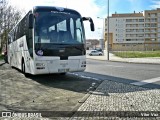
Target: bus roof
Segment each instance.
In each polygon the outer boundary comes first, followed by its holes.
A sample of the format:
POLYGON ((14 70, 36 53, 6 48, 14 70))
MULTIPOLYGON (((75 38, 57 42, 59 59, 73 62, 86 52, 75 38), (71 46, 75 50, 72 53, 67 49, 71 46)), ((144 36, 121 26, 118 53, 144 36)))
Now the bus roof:
POLYGON ((36 11, 40 11, 38 12, 43 11, 54 11, 63 12, 63 11, 67 12, 71 12, 77 14, 81 15, 80 14, 77 10, 76 12, 76 10, 67 8, 54 6, 34 6, 33 9, 34 13, 36 11))
POLYGON ((11 34, 11 33, 19 23, 28 13, 32 11, 32 12, 39 11, 56 11, 63 12, 63 11, 67 12, 71 12, 81 16, 81 14, 77 11, 73 9, 66 8, 55 6, 33 6, 32 10, 30 10, 20 19, 16 25, 14 25, 14 27, 10 30, 9 34, 11 34))

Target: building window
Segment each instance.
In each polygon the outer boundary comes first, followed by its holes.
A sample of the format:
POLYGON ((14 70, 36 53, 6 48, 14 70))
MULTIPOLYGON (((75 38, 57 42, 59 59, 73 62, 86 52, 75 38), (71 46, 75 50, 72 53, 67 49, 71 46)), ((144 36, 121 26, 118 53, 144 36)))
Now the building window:
POLYGON ((126 41, 131 41, 131 39, 126 39, 126 41))
POLYGON ((155 23, 151 23, 151 27, 156 27, 157 25, 155 23))
POLYGON ((126 19, 126 22, 132 22, 132 19, 126 19))
POLYGON ((144 22, 144 19, 139 19, 139 22, 144 22))

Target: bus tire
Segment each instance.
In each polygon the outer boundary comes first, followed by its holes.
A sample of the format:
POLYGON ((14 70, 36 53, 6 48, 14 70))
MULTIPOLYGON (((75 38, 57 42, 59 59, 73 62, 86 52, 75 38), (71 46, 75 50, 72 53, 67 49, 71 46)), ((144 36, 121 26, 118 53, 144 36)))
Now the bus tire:
POLYGON ((21 67, 22 72, 25 76, 26 77, 30 77, 30 74, 26 73, 25 68, 25 64, 23 60, 22 62, 22 69, 21 67))
POLYGON ((23 60, 22 59, 21 70, 24 75, 25 73, 25 64, 23 60))

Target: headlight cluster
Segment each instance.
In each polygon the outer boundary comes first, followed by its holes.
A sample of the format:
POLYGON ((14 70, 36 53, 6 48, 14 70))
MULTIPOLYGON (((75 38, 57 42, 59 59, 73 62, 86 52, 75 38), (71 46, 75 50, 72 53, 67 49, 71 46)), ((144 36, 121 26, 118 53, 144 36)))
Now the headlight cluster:
POLYGON ((45 66, 45 64, 43 63, 36 63, 36 66, 39 66, 37 67, 41 66, 45 66))
POLYGON ((36 68, 39 69, 45 69, 45 64, 43 63, 36 63, 36 68))
POLYGON ((86 67, 86 61, 82 61, 81 67, 86 67))

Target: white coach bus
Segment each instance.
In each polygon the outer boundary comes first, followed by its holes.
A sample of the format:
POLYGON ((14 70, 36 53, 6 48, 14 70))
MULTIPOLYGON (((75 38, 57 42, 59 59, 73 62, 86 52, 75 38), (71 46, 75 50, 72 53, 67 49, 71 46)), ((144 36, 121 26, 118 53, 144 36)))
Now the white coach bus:
POLYGON ((42 74, 59 73, 64 74, 67 72, 84 71, 86 67, 86 61, 85 36, 85 32, 83 22, 84 21, 89 19, 91 31, 94 31, 94 23, 90 17, 81 17, 80 13, 74 10, 65 8, 58 7, 40 6, 36 6, 30 11, 29 11, 9 33, 8 36, 8 40, 7 53, 8 61, 10 65, 17 68, 21 70, 25 75, 29 73, 34 75, 38 74, 42 74))

